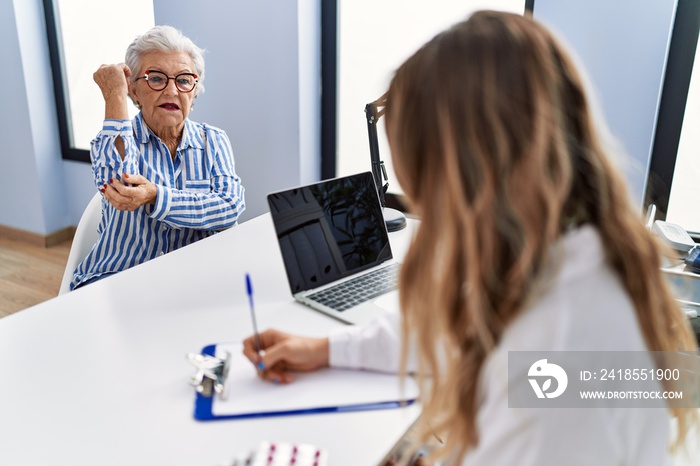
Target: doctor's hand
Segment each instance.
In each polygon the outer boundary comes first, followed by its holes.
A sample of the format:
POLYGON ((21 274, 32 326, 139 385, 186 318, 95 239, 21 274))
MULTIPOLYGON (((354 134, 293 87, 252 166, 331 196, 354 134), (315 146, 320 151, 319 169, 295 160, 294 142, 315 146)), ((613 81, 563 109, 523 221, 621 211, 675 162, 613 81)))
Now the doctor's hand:
POLYGON ((157 193, 156 186, 141 175, 123 174, 122 177, 123 182, 117 179, 110 179, 108 184, 106 182, 100 190, 108 201, 118 210, 133 211, 145 204, 155 204, 157 193))
POLYGON ((317 338, 298 336, 272 329, 260 333, 261 356, 257 354, 255 336, 248 337, 243 343, 243 353, 258 369, 259 376, 265 380, 276 383, 289 383, 295 379, 288 371, 312 371, 329 365, 329 343, 328 338, 317 338))

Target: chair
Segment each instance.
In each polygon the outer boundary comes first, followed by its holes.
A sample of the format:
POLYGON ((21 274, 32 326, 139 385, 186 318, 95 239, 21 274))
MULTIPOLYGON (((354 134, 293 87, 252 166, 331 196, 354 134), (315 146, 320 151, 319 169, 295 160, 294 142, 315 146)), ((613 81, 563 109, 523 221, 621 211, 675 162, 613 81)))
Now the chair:
POLYGON ((90 201, 83 213, 78 224, 72 243, 63 277, 58 294, 60 295, 70 291, 70 284, 73 278, 73 273, 78 265, 87 255, 98 239, 97 229, 101 219, 102 203, 102 194, 97 192, 90 201))

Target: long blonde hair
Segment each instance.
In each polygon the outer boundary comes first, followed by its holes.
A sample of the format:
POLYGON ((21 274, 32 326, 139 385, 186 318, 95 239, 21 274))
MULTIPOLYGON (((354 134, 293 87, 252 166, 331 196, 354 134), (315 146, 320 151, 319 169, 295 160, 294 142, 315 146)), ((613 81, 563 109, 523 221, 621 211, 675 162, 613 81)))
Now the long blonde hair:
MULTIPOLYGON (((478 379, 486 357, 497 345, 507 325, 520 313, 546 263, 548 249, 568 227, 591 223, 601 235, 608 264, 615 270, 632 301, 648 348, 654 351, 693 349, 698 347, 685 319, 662 278, 658 245, 629 201, 625 182, 608 158, 596 134, 581 80, 567 53, 546 29, 527 17, 499 12, 480 12, 430 40, 397 70, 387 95, 386 125, 398 178, 408 197, 410 207, 423 219, 402 267, 400 287, 404 342, 415 342, 418 346, 420 374, 431 373, 431 389, 424 399, 424 414, 433 430, 448 434, 446 451, 462 456, 479 441, 476 427, 478 379)), ((689 411, 673 407, 672 414, 679 419, 680 438, 687 432, 689 411)))

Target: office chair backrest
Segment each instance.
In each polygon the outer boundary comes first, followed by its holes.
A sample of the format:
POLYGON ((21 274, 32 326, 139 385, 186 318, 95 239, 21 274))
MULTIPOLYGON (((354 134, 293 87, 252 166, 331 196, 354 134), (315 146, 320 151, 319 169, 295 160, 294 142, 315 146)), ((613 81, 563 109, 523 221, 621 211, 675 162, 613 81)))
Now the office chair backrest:
POLYGON ((101 219, 102 203, 102 194, 97 192, 90 201, 83 213, 80 220, 75 233, 69 254, 61 285, 59 289, 59 295, 63 294, 70 291, 70 283, 73 278, 73 273, 78 265, 87 255, 97 241, 98 237, 97 229, 101 219))

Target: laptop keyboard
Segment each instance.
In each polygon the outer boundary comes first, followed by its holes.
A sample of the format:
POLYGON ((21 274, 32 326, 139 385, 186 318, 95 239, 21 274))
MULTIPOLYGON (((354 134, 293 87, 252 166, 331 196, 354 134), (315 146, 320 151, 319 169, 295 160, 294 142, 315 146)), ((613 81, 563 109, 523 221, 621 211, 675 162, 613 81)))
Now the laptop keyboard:
POLYGON ((307 295, 307 298, 332 308, 338 311, 343 311, 381 295, 385 293, 396 289, 398 282, 398 272, 400 268, 400 264, 396 263, 359 276, 313 294, 307 295))

